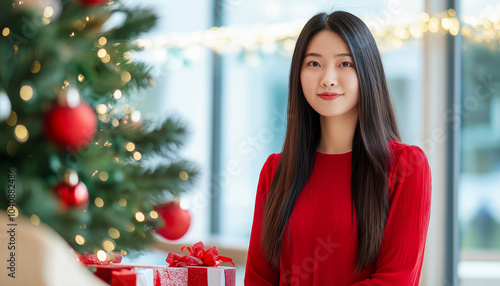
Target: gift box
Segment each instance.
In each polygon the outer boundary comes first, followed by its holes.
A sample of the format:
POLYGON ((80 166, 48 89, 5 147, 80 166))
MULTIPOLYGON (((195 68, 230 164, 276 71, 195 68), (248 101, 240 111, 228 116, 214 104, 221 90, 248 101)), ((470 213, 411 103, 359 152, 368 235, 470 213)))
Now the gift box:
POLYGON ((112 280, 111 285, 114 286, 137 286, 137 274, 127 269, 121 269, 119 270, 113 270, 112 273, 112 280))
POLYGON ((148 269, 136 268, 132 271, 127 269, 112 270, 111 275, 111 286, 154 286, 154 273, 153 269, 148 269))
POLYGON ((199 266, 172 267, 159 265, 148 265, 120 263, 118 264, 91 264, 86 266, 94 270, 94 274, 110 285, 115 286, 200 286, 206 285, 209 286, 235 286, 235 267, 221 267, 199 266), (135 280, 131 278, 135 273, 135 280))
POLYGON ((188 270, 185 268, 174 268, 166 266, 152 265, 129 264, 123 263, 125 264, 105 264, 107 265, 92 264, 86 266, 95 270, 94 274, 105 282, 113 286, 113 279, 117 279, 116 274, 120 271, 126 270, 136 274, 136 278, 135 283, 127 284, 122 284, 126 286, 166 286, 187 285, 188 275, 188 270))
POLYGON ((214 285, 235 286, 235 267, 224 267, 220 266, 216 267, 196 266, 186 266, 188 273, 188 286, 193 286, 197 285, 204 286, 214 285))
POLYGON ((81 262, 94 270, 95 275, 113 286, 220 286, 235 286, 235 268, 219 266, 221 263, 228 262, 235 266, 231 258, 219 255, 218 249, 214 246, 206 250, 201 241, 191 247, 183 246, 180 251, 189 250, 189 255, 170 253, 166 259, 168 266, 131 264, 121 264, 121 255, 117 254, 111 255, 109 260, 101 261, 92 254, 86 254, 79 257, 81 262))

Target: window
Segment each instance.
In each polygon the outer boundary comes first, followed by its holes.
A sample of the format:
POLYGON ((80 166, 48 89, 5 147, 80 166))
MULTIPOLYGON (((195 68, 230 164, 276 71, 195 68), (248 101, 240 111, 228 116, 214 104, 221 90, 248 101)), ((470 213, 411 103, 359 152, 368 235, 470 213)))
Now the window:
POLYGON ((458 273, 463 285, 491 285, 500 283, 500 137, 500 69, 500 54, 498 38, 488 40, 493 27, 487 24, 498 20, 500 8, 496 1, 479 1, 461 0, 461 20, 469 25, 477 21, 479 33, 472 33, 476 36, 464 36, 462 41, 461 102, 461 163, 459 183, 458 204, 460 243, 460 261, 458 273))
MULTIPOLYGON (((183 157, 192 161, 199 165, 201 172, 195 187, 191 192, 182 196, 188 203, 192 218, 189 231, 182 240, 191 243, 206 239, 209 233, 210 209, 210 179, 211 127, 212 85, 211 79, 212 69, 212 55, 210 49, 192 45, 187 48, 173 47, 166 47, 165 42, 175 43, 195 37, 195 33, 208 30, 211 26, 212 1, 206 0, 196 0, 196 9, 192 9, 192 1, 172 1, 162 2, 151 0, 141 0, 139 4, 131 0, 126 0, 129 6, 142 5, 153 8, 159 18, 156 28, 149 34, 142 37, 149 43, 144 51, 139 54, 140 58, 152 65, 157 85, 143 94, 132 97, 133 105, 137 107, 145 118, 155 118, 161 120, 168 116, 178 117, 186 124, 188 132, 186 144, 181 150, 183 157)), ((164 259, 157 262, 163 263, 164 259)))

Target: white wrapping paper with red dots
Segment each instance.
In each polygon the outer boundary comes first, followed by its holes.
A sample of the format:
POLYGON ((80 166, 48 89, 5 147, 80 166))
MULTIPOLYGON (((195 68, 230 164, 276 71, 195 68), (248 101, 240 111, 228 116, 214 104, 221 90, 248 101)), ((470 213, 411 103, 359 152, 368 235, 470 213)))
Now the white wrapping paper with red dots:
POLYGON ((186 268, 163 267, 161 268, 155 268, 155 286, 188 286, 188 272, 186 268))

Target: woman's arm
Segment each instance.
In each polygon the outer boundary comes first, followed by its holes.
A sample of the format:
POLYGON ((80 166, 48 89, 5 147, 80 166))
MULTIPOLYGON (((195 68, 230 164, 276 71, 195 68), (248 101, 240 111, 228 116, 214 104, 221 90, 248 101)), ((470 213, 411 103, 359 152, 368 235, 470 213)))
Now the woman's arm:
POLYGON ((279 281, 279 269, 272 268, 267 262, 264 256, 261 246, 261 234, 263 214, 264 206, 268 191, 269 186, 272 179, 273 171, 273 160, 276 155, 272 154, 268 158, 261 171, 257 191, 255 206, 253 223, 246 266, 245 281, 245 286, 254 285, 278 285, 279 281))
POLYGON ((358 286, 369 285, 400 285, 411 286, 419 284, 420 274, 423 260, 426 237, 430 217, 431 195, 431 172, 426 156, 420 148, 413 146, 406 146, 402 151, 396 163, 389 176, 390 208, 381 248, 375 267, 376 272, 368 279, 352 285, 358 286))

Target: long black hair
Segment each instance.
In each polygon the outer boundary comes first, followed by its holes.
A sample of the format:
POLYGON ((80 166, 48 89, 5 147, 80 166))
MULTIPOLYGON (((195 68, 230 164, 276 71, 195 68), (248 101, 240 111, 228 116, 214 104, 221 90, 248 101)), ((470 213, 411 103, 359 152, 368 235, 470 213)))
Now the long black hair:
POLYGON ((298 196, 308 180, 314 163, 314 159, 321 135, 319 119, 319 115, 307 102, 304 96, 300 79, 301 68, 307 45, 312 37, 322 30, 329 30, 341 36, 347 44, 351 52, 359 83, 358 121, 354 134, 352 146, 351 198, 357 218, 358 244, 356 270, 360 270, 375 262, 378 256, 387 219, 389 206, 387 169, 390 161, 389 139, 399 140, 399 134, 392 107, 384 71, 379 52, 374 39, 368 28, 362 20, 352 14, 341 10, 330 14, 322 13, 313 16, 305 25, 298 38, 292 59, 289 86, 288 115, 286 136, 283 148, 265 205, 261 239, 264 254, 271 265, 278 267, 284 230, 298 196))

